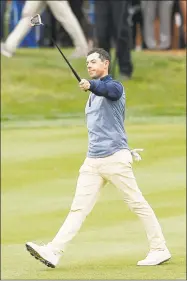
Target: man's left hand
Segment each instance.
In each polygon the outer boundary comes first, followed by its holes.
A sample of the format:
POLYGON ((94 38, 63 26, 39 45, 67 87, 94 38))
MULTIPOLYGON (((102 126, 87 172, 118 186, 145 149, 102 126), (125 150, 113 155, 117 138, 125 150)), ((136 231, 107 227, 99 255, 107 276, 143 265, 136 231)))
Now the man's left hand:
POLYGON ((89 90, 91 85, 90 85, 89 81, 85 79, 81 79, 81 80, 79 84, 80 88, 84 91, 85 91, 89 90))
POLYGON ((144 151, 142 150, 144 149, 133 149, 129 152, 131 152, 131 154, 135 161, 139 162, 139 160, 140 162, 142 158, 141 157, 139 153, 140 152, 144 151))

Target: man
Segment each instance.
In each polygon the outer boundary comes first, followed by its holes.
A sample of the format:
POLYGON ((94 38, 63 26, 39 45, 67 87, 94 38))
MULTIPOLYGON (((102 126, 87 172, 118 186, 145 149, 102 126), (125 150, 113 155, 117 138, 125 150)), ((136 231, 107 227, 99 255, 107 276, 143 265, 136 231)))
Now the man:
POLYGON ((142 5, 144 22, 144 37, 147 48, 152 49, 167 50, 171 48, 171 33, 172 21, 171 23, 172 17, 172 9, 174 4, 174 0, 166 0, 162 1, 158 0, 151 1, 145 0, 147 1, 142 1, 142 5), (158 13, 160 25, 160 33, 159 44, 157 47, 157 43, 155 38, 154 23, 156 17, 157 11, 158 8, 158 13))
POLYGON ((130 18, 130 23, 132 35, 132 49, 137 50, 141 49, 145 49, 146 46, 145 46, 143 30, 143 17, 141 5, 141 0, 129 0, 129 4, 130 6, 129 10, 130 18), (137 42, 139 44, 137 41, 137 27, 139 24, 141 40, 141 46, 137 46, 137 42))
POLYGON ((183 19, 183 24, 184 40, 186 45, 187 41, 187 37, 186 39, 187 35, 187 31, 186 28, 187 30, 186 26, 187 28, 187 23, 186 19, 187 15, 187 1, 184 1, 180 0, 180 7, 183 19))
POLYGON ((160 264, 170 259, 171 256, 166 246, 161 228, 153 211, 143 196, 137 185, 132 169, 132 156, 127 143, 127 136, 124 127, 125 103, 125 93, 122 85, 118 81, 114 81, 108 73, 110 58, 109 54, 103 49, 94 49, 87 54, 87 66, 88 72, 92 80, 82 79, 79 85, 82 91, 91 91, 86 107, 86 111, 87 125, 89 137, 89 147, 87 157, 80 169, 75 196, 69 213, 64 223, 57 234, 51 242, 44 246, 39 246, 31 242, 26 243, 26 248, 34 257, 48 266, 54 268, 58 263, 67 245, 78 232, 87 215, 91 212, 96 202, 100 189, 109 181, 123 192, 125 202, 129 205, 130 209, 138 215, 144 226, 150 246, 150 252, 144 260, 138 262, 138 265, 143 265, 147 266, 160 264))
POLYGON ((6 0, 1 0, 0 7, 1 18, 0 21, 0 39, 2 40, 4 37, 4 31, 5 23, 4 25, 5 18, 5 14, 6 10, 7 2, 6 0))
POLYGON ((133 70, 133 66, 131 56, 132 35, 131 34, 129 22, 129 1, 104 0, 100 1, 95 1, 95 18, 96 34, 98 42, 98 46, 104 49, 109 52, 111 48, 111 40, 113 39, 115 43, 116 47, 116 57, 119 64, 120 80, 124 81, 129 80, 132 76, 133 70))
POLYGON ((22 12, 22 16, 20 20, 15 28, 10 34, 7 39, 6 42, 1 44, 1 54, 7 57, 12 57, 17 48, 23 39, 31 29, 30 18, 38 14, 42 13, 46 6, 48 5, 55 17, 67 31, 72 39, 76 49, 72 57, 81 57, 86 55, 88 51, 88 45, 85 37, 81 27, 76 17, 73 13, 69 5, 68 1, 26 1, 22 12))

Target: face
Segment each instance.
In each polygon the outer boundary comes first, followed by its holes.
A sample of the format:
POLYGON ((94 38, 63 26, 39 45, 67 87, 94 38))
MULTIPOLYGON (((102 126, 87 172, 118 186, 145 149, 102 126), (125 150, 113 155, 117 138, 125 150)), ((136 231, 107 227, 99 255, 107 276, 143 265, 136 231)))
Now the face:
POLYGON ((88 72, 90 76, 93 79, 97 79, 106 76, 108 73, 109 61, 107 60, 102 61, 99 57, 99 55, 98 53, 94 53, 87 56, 87 61, 86 61, 88 72))

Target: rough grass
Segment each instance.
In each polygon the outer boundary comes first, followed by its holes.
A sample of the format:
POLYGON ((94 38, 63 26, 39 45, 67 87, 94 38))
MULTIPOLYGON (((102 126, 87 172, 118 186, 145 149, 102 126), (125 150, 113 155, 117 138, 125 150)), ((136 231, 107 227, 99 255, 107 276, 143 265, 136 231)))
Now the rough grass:
MULTIPOLYGON (((68 116, 82 116, 83 109, 88 95, 80 90, 75 79, 72 75, 68 67, 60 56, 57 50, 39 49, 34 50, 19 50, 17 55, 10 60, 6 58, 2 57, 2 110, 1 115, 3 120, 27 119, 56 118, 68 116)), ((185 56, 162 55, 140 52, 142 53, 133 53, 134 69, 134 76, 132 80, 125 83, 126 94, 127 98, 127 117, 136 116, 169 116, 173 115, 178 116, 185 115, 185 83, 186 77, 185 56)), ((84 59, 71 61, 73 65, 81 77, 88 77, 86 70, 84 59)), ((68 50, 64 54, 69 55, 68 50)))

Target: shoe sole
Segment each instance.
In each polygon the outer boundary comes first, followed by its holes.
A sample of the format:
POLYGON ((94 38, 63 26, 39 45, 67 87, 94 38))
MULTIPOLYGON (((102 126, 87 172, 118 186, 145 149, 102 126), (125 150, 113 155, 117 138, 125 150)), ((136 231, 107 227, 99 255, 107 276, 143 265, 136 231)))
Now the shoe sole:
POLYGON ((140 265, 136 264, 139 266, 153 266, 160 265, 170 260, 171 258, 171 257, 157 264, 151 265, 152 264, 147 265, 149 264, 144 265, 140 265))
POLYGON ((163 261, 156 265, 160 265, 170 260, 171 258, 171 257, 163 261))
POLYGON ((38 252, 36 251, 30 246, 26 244, 26 248, 27 250, 31 255, 32 256, 37 260, 38 260, 44 264, 48 267, 53 268, 55 268, 55 265, 54 265, 48 261, 46 260, 41 256, 40 256, 38 252))

